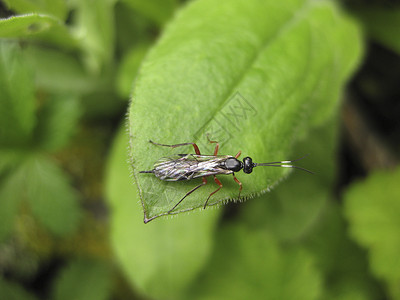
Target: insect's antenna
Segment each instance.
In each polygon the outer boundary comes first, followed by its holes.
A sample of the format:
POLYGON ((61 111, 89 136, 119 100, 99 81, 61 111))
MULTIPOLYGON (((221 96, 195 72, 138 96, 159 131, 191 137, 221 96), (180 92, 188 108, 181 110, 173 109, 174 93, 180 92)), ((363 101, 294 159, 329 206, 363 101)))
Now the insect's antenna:
POLYGON ((150 170, 148 171, 141 171, 138 173, 154 173, 154 170, 150 170))
POLYGON ((305 158, 308 154, 300 158, 294 160, 280 161, 264 163, 254 163, 254 167, 259 166, 266 166, 281 167, 294 168, 305 171, 311 174, 315 174, 313 172, 304 168, 294 165, 292 165, 293 162, 298 161, 305 158))

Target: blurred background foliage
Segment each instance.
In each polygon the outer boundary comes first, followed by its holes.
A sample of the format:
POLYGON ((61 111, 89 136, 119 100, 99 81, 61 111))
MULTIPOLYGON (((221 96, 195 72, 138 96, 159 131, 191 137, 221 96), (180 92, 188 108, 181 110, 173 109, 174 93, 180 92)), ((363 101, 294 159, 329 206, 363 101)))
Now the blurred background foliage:
POLYGON ((400 133, 400 3, 393 1, 344 1, 341 6, 358 21, 358 26, 364 31, 365 55, 363 62, 343 93, 343 106, 334 119, 315 129, 295 147, 297 153, 313 152, 307 160, 307 167, 318 171, 315 176, 291 176, 270 193, 243 203, 156 220, 144 226, 142 212, 127 162, 127 138, 124 125, 128 102, 141 62, 165 27, 185 3, 177 0, 39 0, 5 0, 0 2, 0 299, 400 299, 400 175, 398 165, 400 133))

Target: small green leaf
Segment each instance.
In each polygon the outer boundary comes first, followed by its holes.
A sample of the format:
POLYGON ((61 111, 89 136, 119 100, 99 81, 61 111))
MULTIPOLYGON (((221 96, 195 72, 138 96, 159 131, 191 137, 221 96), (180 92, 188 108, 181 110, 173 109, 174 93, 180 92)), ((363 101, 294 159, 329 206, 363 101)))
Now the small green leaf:
POLYGON ((300 247, 282 247, 268 232, 261 230, 250 230, 242 226, 231 225, 220 230, 217 239, 215 250, 206 270, 189 289, 190 293, 185 299, 239 299, 319 299, 322 291, 322 283, 320 275, 316 269, 311 255, 300 247))
POLYGON ((116 0, 99 0, 95 2, 91 0, 75 0, 70 1, 71 5, 76 11, 74 18, 74 33, 78 38, 80 42, 84 56, 85 62, 88 69, 92 74, 100 74, 104 67, 110 65, 113 59, 114 30, 113 7, 116 0))
POLYGON ((355 15, 361 19, 366 28, 367 33, 375 40, 381 43, 387 47, 395 51, 400 55, 400 38, 399 34, 400 22, 400 7, 393 8, 375 7, 364 7, 362 8, 354 8, 353 11, 355 15))
POLYGON ((28 68, 25 61, 21 55, 21 50, 16 44, 4 41, 0 41, 0 93, 1 97, 0 106, 0 143, 1 147, 10 146, 26 143, 29 139, 35 123, 35 102, 33 76, 32 70, 28 68))
MULTIPOLYGON (((251 156, 255 162, 266 162, 288 157, 294 143, 314 126, 322 124, 334 114, 338 106, 338 98, 344 83, 360 58, 361 44, 358 27, 338 10, 334 2, 293 0, 280 3, 271 0, 223 1, 200 0, 189 3, 167 27, 162 37, 146 58, 135 83, 129 115, 131 156, 135 180, 140 193, 147 220, 165 214, 188 192, 201 183, 201 179, 188 182, 162 182, 150 174, 139 174, 139 171, 150 170, 159 158, 178 153, 193 153, 193 147, 174 149, 151 145, 149 140, 165 144, 197 142, 203 154, 213 154, 213 147, 207 143, 206 135, 220 142, 220 154, 234 155, 241 149, 242 157, 251 156)), ((251 197, 274 186, 286 175, 288 170, 276 168, 259 168, 252 175, 239 174, 244 187, 241 196, 251 197)), ((209 184, 201 188, 184 200, 173 213, 190 210, 202 207, 209 194, 218 188, 211 178, 209 184)), ((238 198, 238 185, 230 178, 220 178, 224 187, 210 199, 209 206, 238 198)))
POLYGON ((99 300, 106 299, 110 299, 110 295, 112 280, 110 268, 103 262, 99 261, 79 259, 72 262, 64 269, 62 270, 55 283, 53 294, 53 299, 58 300, 67 300, 71 299, 78 300, 85 300, 94 299, 99 300))
POLYGON ((369 252, 370 262, 370 266, 373 272, 377 277, 385 280, 392 295, 393 299, 400 299, 400 262, 399 258, 400 248, 400 220, 398 216, 400 215, 400 170, 399 168, 394 172, 390 172, 378 171, 369 176, 367 179, 354 185, 349 188, 345 195, 345 211, 347 218, 350 223, 350 232, 353 238, 361 245, 367 248, 369 252))
POLYGON ((159 25, 163 25, 172 15, 176 6, 176 0, 150 0, 146 1, 136 0, 122 0, 122 1, 141 14, 150 19, 159 25))
POLYGON ((24 159, 27 153, 26 154, 26 149, 3 148, 0 148, 0 176, 4 176, 10 172, 20 164, 24 159))
POLYGON ((210 254, 213 242, 213 233, 220 215, 221 211, 217 210, 201 214, 190 214, 177 216, 170 220, 161 220, 145 225, 143 221, 143 215, 137 189, 132 184, 129 175, 129 167, 126 163, 128 138, 124 130, 120 130, 114 144, 108 165, 106 180, 106 192, 112 214, 111 221, 111 240, 116 255, 128 279, 137 290, 148 297, 156 299, 176 299, 204 266, 210 254))
POLYGON ((136 78, 140 65, 148 50, 150 44, 142 44, 135 47, 130 51, 126 54, 121 63, 117 78, 117 89, 120 96, 124 98, 128 99, 130 94, 132 90, 134 79, 136 78))
POLYGON ((23 38, 48 42, 68 49, 76 48, 77 42, 73 36, 72 36, 67 28, 60 19, 50 15, 32 13, 28 14, 15 16, 5 19, 0 19, 0 37, 7 38, 23 38))
MULTIPOLYGON (((23 199, 23 189, 20 187, 23 186, 25 177, 23 171, 19 168, 17 168, 9 173, 0 183, 0 242, 7 238, 10 234, 14 228, 15 217, 17 213, 17 210, 21 200, 23 199)), ((3 159, 5 157, 10 158, 10 156, 5 156, 1 158, 3 159)))
POLYGON ((41 222, 45 226, 53 233, 60 236, 72 233, 77 227, 79 223, 81 213, 79 205, 77 192, 70 186, 69 181, 65 173, 51 161, 44 157, 34 156, 29 159, 24 165, 26 178, 23 184, 29 202, 33 213, 41 222))
POLYGON ((54 151, 62 147, 66 144, 76 128, 79 118, 82 113, 82 109, 80 105, 79 99, 73 96, 55 96, 47 102, 39 113, 38 118, 38 125, 36 131, 35 142, 42 148, 48 151, 54 151))
POLYGON ((23 53, 29 63, 35 71, 35 77, 37 88, 42 88, 49 92, 75 94, 87 94, 96 91, 104 91, 111 88, 111 84, 103 78, 99 78, 98 76, 90 76, 81 63, 75 56, 56 50, 48 48, 43 48, 35 46, 29 46, 24 49, 23 53))
POLYGON ((60 19, 65 20, 68 12, 65 0, 3 0, 8 8, 20 14, 36 13, 40 13, 52 15, 57 17, 60 19))
POLYGON ((16 283, 3 279, 1 274, 0 279, 0 290, 2 299, 13 300, 22 300, 20 299, 29 300, 36 300, 37 298, 32 294, 25 290, 23 287, 16 283))

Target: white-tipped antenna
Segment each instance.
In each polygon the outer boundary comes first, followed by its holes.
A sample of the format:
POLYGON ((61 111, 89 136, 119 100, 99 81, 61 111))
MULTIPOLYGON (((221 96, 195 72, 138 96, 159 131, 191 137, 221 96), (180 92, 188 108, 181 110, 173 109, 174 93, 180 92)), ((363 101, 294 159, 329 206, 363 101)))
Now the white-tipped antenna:
POLYGON ((264 163, 254 163, 254 167, 259 166, 266 166, 281 167, 294 168, 302 170, 307 172, 311 174, 315 174, 313 172, 304 168, 294 165, 292 165, 293 162, 301 160, 308 156, 308 154, 306 154, 306 155, 300 158, 293 160, 280 161, 264 163))

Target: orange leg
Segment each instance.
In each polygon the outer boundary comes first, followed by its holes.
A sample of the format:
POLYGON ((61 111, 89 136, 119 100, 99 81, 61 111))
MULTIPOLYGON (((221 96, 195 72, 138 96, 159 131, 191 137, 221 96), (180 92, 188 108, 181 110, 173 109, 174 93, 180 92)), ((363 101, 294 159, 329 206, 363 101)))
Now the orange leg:
POLYGON ((236 160, 241 154, 241 151, 239 151, 235 156, 236 160))
POLYGON ((179 202, 175 204, 173 208, 168 211, 168 214, 170 214, 184 199, 189 195, 202 186, 206 184, 207 184, 207 180, 205 176, 202 177, 203 182, 199 185, 194 188, 185 194, 185 196, 180 200, 179 201, 179 202))
POLYGON ((238 182, 239 186, 239 190, 238 201, 240 199, 240 195, 242 190, 242 183, 236 178, 234 174, 233 173, 233 177, 237 184, 238 182))
POLYGON ((219 149, 219 143, 216 141, 214 141, 210 140, 209 135, 210 134, 207 134, 207 138, 210 144, 211 143, 216 143, 216 146, 214 151, 214 155, 215 157, 218 153, 219 149))
POLYGON ((210 194, 207 199, 205 203, 204 204, 204 209, 205 209, 211 196, 220 190, 223 186, 221 182, 217 179, 215 175, 214 176, 214 180, 219 186, 219 188, 210 194))

